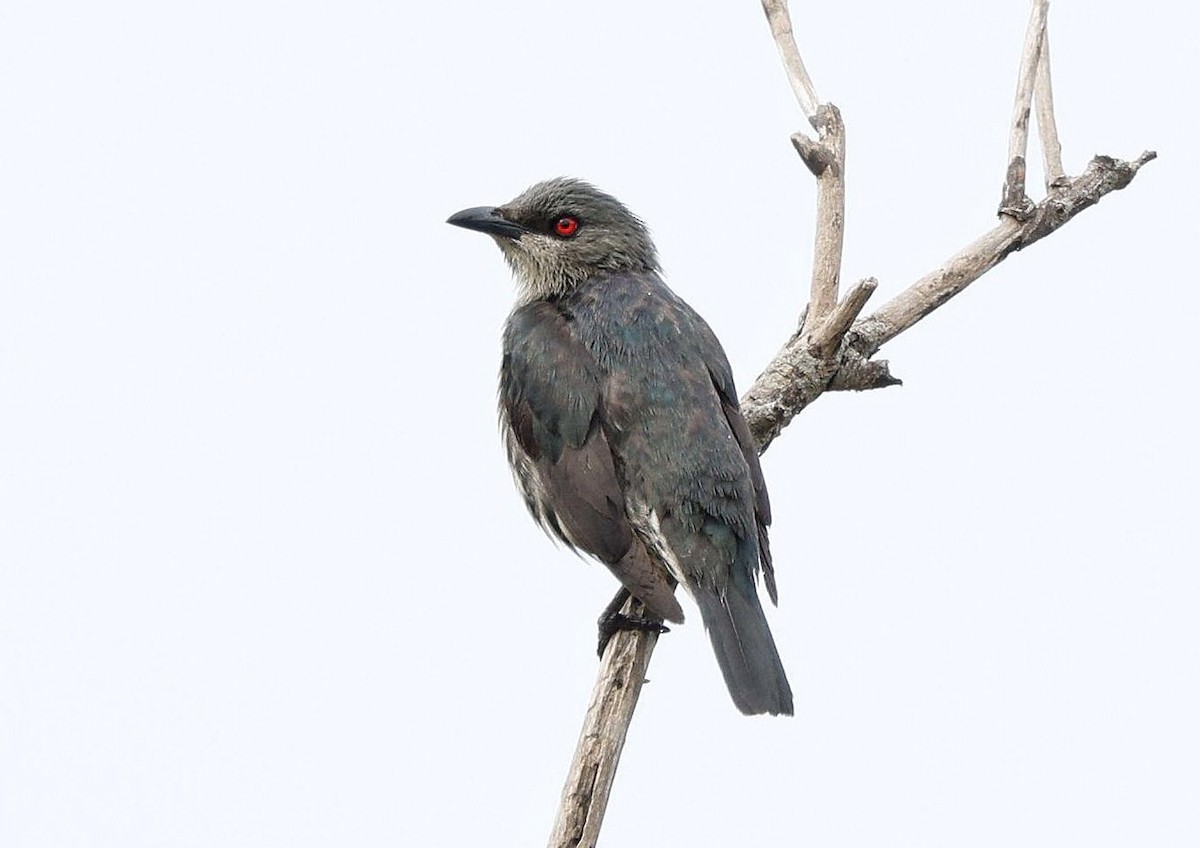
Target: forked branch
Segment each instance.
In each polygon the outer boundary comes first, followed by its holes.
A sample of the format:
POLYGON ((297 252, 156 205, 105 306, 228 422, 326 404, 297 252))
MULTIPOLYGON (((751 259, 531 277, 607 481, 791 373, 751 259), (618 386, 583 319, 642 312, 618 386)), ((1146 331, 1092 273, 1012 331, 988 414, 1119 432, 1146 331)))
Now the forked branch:
MULTIPOLYGON (((1026 194, 1026 157, 1030 115, 1035 83, 1043 54, 1049 0, 1034 0, 1022 54, 1010 133, 1008 160, 1000 212, 1020 220, 1032 213, 1033 204, 1026 194)), ((1048 74, 1045 82, 1049 85, 1048 74)))
POLYGON ((1008 256, 1049 235, 1108 194, 1127 187, 1143 165, 1157 157, 1155 152, 1147 151, 1131 162, 1096 155, 1081 176, 1072 179, 1061 178, 1045 199, 1032 207, 1024 221, 1005 216, 990 230, 957 252, 938 268, 917 280, 876 312, 854 323, 831 359, 816 357, 799 333, 793 335, 742 399, 742 411, 759 445, 763 450, 799 412, 827 390, 860 390, 898 385, 901 381, 891 375, 888 361, 870 359, 885 343, 920 321, 1008 256))
MULTIPOLYGON (((742 410, 762 453, 797 413, 826 391, 871 389, 899 384, 886 362, 871 359, 885 343, 914 325, 1012 253, 1042 239, 1111 192, 1125 188, 1155 153, 1149 150, 1131 162, 1096 155, 1079 177, 1064 176, 1053 110, 1047 29, 1048 0, 1035 0, 1021 61, 999 222, 866 318, 856 320, 877 284, 873 278, 858 282, 841 302, 838 298, 844 219, 845 130, 836 106, 820 102, 797 48, 785 0, 761 0, 786 73, 802 110, 818 137, 797 133, 791 138, 804 163, 817 179, 817 229, 810 297, 801 325, 742 399, 742 410), (1034 100, 1046 171, 1047 196, 1035 205, 1026 195, 1025 159, 1030 111, 1034 100)), ((595 845, 615 770, 657 637, 642 631, 619 632, 609 643, 566 784, 550 844, 551 848, 591 848, 595 845)))
MULTIPOLYGON (((917 280, 875 313, 854 323, 834 347, 815 345, 802 329, 790 338, 742 399, 742 411, 763 450, 799 412, 827 390, 861 390, 898 385, 886 360, 871 359, 886 342, 924 318, 1010 254, 1042 239, 1109 193, 1126 187, 1144 164, 1157 156, 1152 150, 1129 162, 1096 155, 1081 176, 1072 179, 1064 175, 1055 119, 1049 65, 1048 0, 1033 0, 1018 76, 1000 221, 933 271, 917 280), (1035 205, 1026 195, 1025 159, 1030 114, 1034 100, 1046 171, 1047 196, 1035 205)), ((763 2, 769 14, 787 15, 783 1, 763 2)))

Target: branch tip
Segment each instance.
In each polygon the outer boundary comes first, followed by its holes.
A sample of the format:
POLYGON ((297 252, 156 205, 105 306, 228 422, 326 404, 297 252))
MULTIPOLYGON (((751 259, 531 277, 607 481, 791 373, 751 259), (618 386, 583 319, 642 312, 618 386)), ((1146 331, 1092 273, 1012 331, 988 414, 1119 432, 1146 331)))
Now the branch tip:
POLYGON ((762 0, 762 6, 768 20, 772 34, 784 65, 786 75, 803 113, 812 122, 820 102, 811 79, 803 63, 794 36, 790 14, 785 0, 762 0))
MULTIPOLYGON (((1017 90, 1014 101, 1008 157, 1009 167, 1006 176, 1002 214, 1013 214, 1008 210, 1021 208, 1020 200, 1025 194, 1025 174, 1024 165, 1027 147, 1030 113, 1039 66, 1043 57, 1048 5, 1047 0, 1034 0, 1020 61, 1017 90), (1020 172, 1015 174, 1013 167, 1020 159, 1020 172)), ((1050 79, 1046 73, 1047 87, 1050 79)))
POLYGON ((1034 84, 1034 95, 1038 132, 1042 145, 1045 184, 1047 191, 1061 184, 1066 177, 1062 162, 1061 145, 1059 140, 1054 112, 1049 49, 1048 22, 1042 36, 1042 42, 1034 84))

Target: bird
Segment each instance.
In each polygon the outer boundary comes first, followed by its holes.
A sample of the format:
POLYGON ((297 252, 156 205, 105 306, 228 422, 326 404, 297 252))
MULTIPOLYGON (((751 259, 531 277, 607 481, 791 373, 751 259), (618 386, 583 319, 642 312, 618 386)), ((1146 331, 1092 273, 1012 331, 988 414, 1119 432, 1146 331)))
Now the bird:
POLYGON ((579 179, 561 177, 537 183, 504 205, 472 207, 453 214, 446 223, 491 235, 512 270, 519 294, 504 326, 499 393, 501 431, 515 481, 533 518, 554 538, 606 565, 623 586, 601 620, 603 650, 605 620, 614 627, 657 627, 662 622, 683 623, 685 613, 674 593, 678 583, 695 601, 734 705, 744 714, 793 715, 793 694, 757 592, 760 575, 773 604, 778 599, 769 543, 770 504, 754 439, 742 414, 727 356, 710 326, 664 282, 658 255, 646 225, 616 198, 579 179), (646 615, 638 620, 616 614, 629 593, 642 602, 646 615))

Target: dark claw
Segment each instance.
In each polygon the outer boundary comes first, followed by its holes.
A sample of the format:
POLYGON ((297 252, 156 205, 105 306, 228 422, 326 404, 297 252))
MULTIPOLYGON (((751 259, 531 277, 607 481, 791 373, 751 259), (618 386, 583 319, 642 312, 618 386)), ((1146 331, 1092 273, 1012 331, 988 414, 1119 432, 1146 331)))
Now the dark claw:
POLYGON ((598 621, 598 656, 602 658, 608 643, 617 632, 624 630, 634 630, 664 634, 671 631, 660 620, 639 616, 630 616, 617 612, 611 612, 607 611, 598 621))

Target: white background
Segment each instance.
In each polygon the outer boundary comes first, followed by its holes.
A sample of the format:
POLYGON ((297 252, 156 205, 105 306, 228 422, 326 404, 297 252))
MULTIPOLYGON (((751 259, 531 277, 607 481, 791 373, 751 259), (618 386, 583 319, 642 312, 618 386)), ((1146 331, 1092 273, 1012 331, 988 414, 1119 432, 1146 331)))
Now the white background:
MULTIPOLYGON (((790 332, 806 297, 815 186, 787 141, 801 124, 758 3, 68 3, 7 1, 0 13, 0 846, 530 846, 544 842, 594 677, 594 618, 616 587, 607 572, 550 545, 515 496, 493 423, 499 332, 513 289, 491 240, 442 223, 462 207, 503 202, 545 176, 584 176, 623 199, 652 226, 672 285, 715 326, 744 390, 790 332)), ((1161 152, 1132 185, 1001 267, 884 350, 904 388, 821 398, 766 454, 781 602, 771 620, 798 699, 795 719, 744 719, 730 703, 696 617, 660 642, 612 798, 603 844, 673 846, 1196 845, 1200 840, 1200 583, 1196 539, 1196 166, 1194 9, 1181 3, 1060 0, 1050 15, 1056 95, 1067 170, 1077 174, 1093 153, 1161 152)), ((821 96, 841 106, 850 133, 845 280, 878 275, 877 306, 993 224, 1004 168, 1009 114, 1028 5, 1012 2, 793 3, 798 37, 821 96)))

